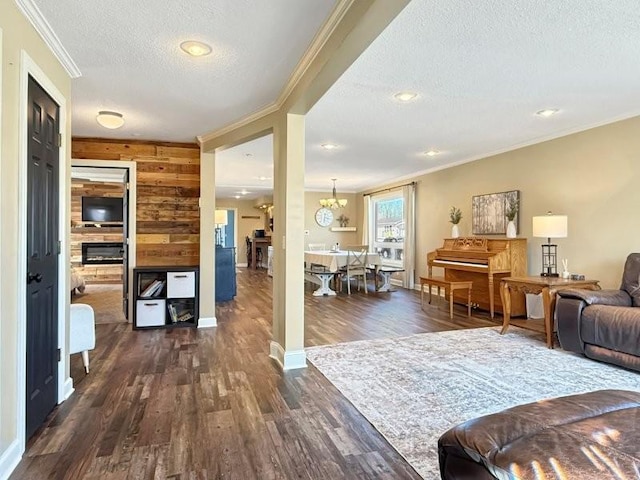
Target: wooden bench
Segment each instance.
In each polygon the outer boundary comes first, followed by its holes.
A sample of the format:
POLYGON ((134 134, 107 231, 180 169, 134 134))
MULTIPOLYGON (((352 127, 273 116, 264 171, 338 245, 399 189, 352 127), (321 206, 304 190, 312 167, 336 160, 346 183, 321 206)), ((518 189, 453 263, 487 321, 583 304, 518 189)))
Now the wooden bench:
POLYGON ((404 269, 398 267, 381 265, 379 266, 369 266, 368 269, 374 274, 375 282, 375 286, 376 292, 389 292, 394 291, 391 287, 391 276, 395 273, 404 272, 404 269), (378 287, 378 275, 382 280, 382 285, 378 287))
POLYGON ((468 300, 467 305, 469 318, 471 315, 471 297, 472 281, 447 281, 444 277, 436 276, 429 276, 427 277, 420 277, 421 291, 421 308, 424 308, 424 286, 427 285, 429 289, 429 304, 431 304, 432 298, 432 294, 431 287, 436 285, 438 296, 440 296, 440 288, 445 288, 445 294, 449 294, 449 313, 451 320, 453 317, 453 291, 460 289, 466 289, 468 293, 468 300))

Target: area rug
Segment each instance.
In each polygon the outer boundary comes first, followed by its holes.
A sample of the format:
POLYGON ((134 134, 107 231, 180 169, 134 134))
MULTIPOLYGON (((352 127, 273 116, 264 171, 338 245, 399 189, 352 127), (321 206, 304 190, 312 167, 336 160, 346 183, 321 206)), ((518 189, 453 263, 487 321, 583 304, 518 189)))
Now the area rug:
POLYGON ((635 390, 640 391, 640 374, 590 360, 558 349, 547 349, 539 334, 512 326, 506 335, 500 335, 497 327, 414 335, 401 338, 354 342, 306 349, 308 358, 372 424, 424 479, 439 479, 437 444, 438 437, 451 427, 463 421, 540 399, 609 388, 635 390))

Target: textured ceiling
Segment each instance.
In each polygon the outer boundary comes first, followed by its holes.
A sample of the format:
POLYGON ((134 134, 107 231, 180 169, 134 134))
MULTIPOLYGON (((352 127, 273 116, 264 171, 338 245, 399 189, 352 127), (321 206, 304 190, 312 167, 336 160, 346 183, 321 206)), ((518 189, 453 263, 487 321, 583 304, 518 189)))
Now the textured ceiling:
MULTIPOLYGON (((338 178, 338 191, 357 191, 421 172, 471 160, 624 118, 640 114, 640 1, 562 0, 487 0, 477 1, 413 0, 315 106, 307 116, 306 188, 330 190, 332 177, 338 178), (406 89, 420 94, 414 101, 401 105, 392 95, 406 89), (543 108, 560 108, 559 114, 545 119, 534 115, 543 108), (434 158, 421 154, 431 148, 443 152, 434 158), (320 144, 335 143, 339 148, 326 152, 320 144)), ((191 2, 186 13, 184 3, 144 0, 133 4, 119 0, 98 3, 64 0, 57 2, 36 1, 84 75, 73 83, 73 134, 127 138, 135 133, 149 139, 186 140, 221 127, 275 100, 297 62, 334 4, 327 0, 295 0, 191 2), (93 117, 100 108, 123 111, 128 121, 123 129, 108 132, 98 127, 93 117), (181 54, 177 45, 187 37, 210 42, 215 52, 209 57, 194 59, 181 54)), ((217 182, 222 197, 243 189, 264 191, 270 187, 256 177, 272 177, 272 140, 267 137, 218 154, 217 182)))
MULTIPOLYGON (((357 191, 417 173, 468 161, 623 118, 640 114, 640 2, 633 0, 602 2, 598 0, 567 0, 560 2, 520 0, 446 1, 413 0, 314 107, 306 117, 306 188, 329 190, 332 176, 338 178, 338 191, 357 191), (403 104, 392 98, 395 93, 408 90, 419 94, 413 102, 403 104), (536 117, 535 112, 546 108, 558 108, 561 112, 549 118, 536 117), (319 146, 328 142, 340 147, 329 152, 319 146), (428 157, 422 153, 431 149, 440 150, 440 156, 428 157)), ((271 161, 270 142, 251 145, 255 157, 271 161)), ((241 146, 223 154, 239 159, 224 168, 241 168, 241 158, 233 151, 245 148, 241 146)))
POLYGON ((190 1, 126 0, 93 1, 75 0, 34 0, 83 75, 72 82, 73 135, 112 138, 136 138, 194 143, 196 135, 204 134, 229 124, 271 103, 275 100, 316 33, 334 7, 334 0, 267 0, 194 0, 190 1), (125 115, 125 126, 116 130, 107 130, 96 124, 95 117, 99 110, 115 110, 125 115), (185 40, 197 40, 210 44, 214 52, 210 56, 195 58, 184 54, 178 46, 185 40))

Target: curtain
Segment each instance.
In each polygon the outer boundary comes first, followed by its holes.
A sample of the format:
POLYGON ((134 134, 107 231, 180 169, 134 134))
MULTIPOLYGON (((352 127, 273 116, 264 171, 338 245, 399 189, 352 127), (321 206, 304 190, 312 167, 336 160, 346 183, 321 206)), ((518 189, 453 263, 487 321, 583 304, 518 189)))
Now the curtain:
POLYGON ((366 194, 363 198, 363 210, 362 233, 362 245, 369 245, 371 250, 373 246, 373 242, 371 242, 369 229, 371 208, 370 207, 370 196, 366 194))
POLYGON ((404 203, 404 217, 405 227, 404 250, 404 263, 405 273, 403 283, 404 288, 413 289, 415 280, 415 250, 416 246, 415 237, 415 184, 403 186, 402 190, 404 203))

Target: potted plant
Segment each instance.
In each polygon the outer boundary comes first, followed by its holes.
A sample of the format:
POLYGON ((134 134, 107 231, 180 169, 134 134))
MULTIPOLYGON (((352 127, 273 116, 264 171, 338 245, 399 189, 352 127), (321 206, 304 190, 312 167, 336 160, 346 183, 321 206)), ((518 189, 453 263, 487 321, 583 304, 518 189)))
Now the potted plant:
POLYGON ((519 208, 518 201, 514 198, 510 198, 508 202, 507 208, 505 210, 505 215, 508 221, 506 232, 507 238, 516 238, 517 232, 514 220, 518 212, 519 208))
POLYGON ((459 238, 459 230, 458 225, 461 219, 462 219, 462 215, 461 210, 452 205, 449 214, 450 219, 449 221, 452 225, 452 229, 451 238, 459 238))

